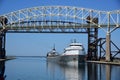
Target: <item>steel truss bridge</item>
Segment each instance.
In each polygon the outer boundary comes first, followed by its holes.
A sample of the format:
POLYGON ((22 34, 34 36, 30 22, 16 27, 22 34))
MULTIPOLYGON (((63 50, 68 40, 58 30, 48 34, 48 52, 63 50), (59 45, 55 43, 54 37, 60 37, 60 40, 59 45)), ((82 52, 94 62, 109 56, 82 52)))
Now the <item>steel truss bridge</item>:
MULTIPOLYGON (((1 45, 1 54, 5 52, 5 44, 4 46, 5 40, 5 33, 7 32, 11 32, 16 33, 14 32, 21 33, 88 33, 88 59, 95 59, 97 58, 98 48, 98 42, 101 41, 102 38, 98 39, 98 29, 102 29, 106 32, 106 36, 105 40, 106 44, 106 48, 104 51, 106 54, 106 60, 109 61, 110 61, 112 56, 110 55, 111 53, 111 42, 110 37, 112 32, 118 28, 120 28, 120 10, 108 11, 102 11, 91 9, 75 7, 67 6, 38 6, 40 7, 35 7, 23 9, 17 11, 11 12, 7 14, 4 14, 0 16, 0 20, 1 24, 0 23, 1 45)), ((114 56, 120 53, 120 49, 115 45, 118 50, 116 54, 114 56)), ((100 47, 102 45, 101 43, 100 47)))

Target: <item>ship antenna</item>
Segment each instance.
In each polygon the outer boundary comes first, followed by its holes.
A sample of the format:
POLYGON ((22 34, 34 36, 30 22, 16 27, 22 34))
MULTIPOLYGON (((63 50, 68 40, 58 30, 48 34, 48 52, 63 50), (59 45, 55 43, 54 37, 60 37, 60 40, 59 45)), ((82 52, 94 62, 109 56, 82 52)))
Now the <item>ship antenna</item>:
POLYGON ((73 40, 71 38, 71 43, 73 43, 73 40))
POLYGON ((74 43, 76 43, 76 39, 74 39, 74 43))
POLYGON ((55 50, 55 45, 54 43, 53 50, 55 50))

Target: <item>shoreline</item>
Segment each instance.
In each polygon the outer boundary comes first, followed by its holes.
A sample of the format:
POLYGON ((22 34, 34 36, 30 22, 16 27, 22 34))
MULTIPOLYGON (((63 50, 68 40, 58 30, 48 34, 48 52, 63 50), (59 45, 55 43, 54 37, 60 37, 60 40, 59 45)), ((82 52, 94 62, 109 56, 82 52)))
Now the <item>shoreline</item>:
POLYGON ((0 59, 0 61, 4 61, 16 59, 15 57, 7 57, 4 59, 0 59))
MULTIPOLYGON (((112 65, 116 65, 120 66, 120 61, 118 61, 108 62, 103 60, 99 61, 88 61, 90 60, 84 62, 89 63, 91 63, 102 64, 112 65)), ((0 59, 0 61, 4 61, 16 59, 15 57, 8 56, 4 59, 0 59)))
POLYGON ((111 62, 103 61, 86 61, 87 63, 91 63, 102 64, 115 65, 116 65, 120 66, 120 62, 114 62, 116 61, 111 62))

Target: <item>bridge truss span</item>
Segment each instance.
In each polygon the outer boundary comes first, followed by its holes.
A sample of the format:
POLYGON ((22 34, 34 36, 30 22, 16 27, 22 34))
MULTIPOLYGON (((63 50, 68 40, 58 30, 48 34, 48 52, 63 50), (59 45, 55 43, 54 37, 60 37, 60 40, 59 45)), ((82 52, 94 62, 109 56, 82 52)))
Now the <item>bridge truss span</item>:
MULTIPOLYGON (((101 11, 90 9, 82 8, 67 6, 38 6, 40 7, 35 7, 23 9, 17 11, 11 12, 7 14, 1 16, 5 16, 8 20, 8 22, 6 26, 3 27, 5 27, 7 31, 13 31, 20 32, 18 31, 33 32, 67 32, 84 32, 88 31, 85 29, 90 28, 104 28, 108 27, 108 23, 113 29, 112 30, 116 29, 116 28, 120 27, 120 12, 119 10, 115 11, 101 11), (93 20, 94 18, 98 18, 98 22, 96 24, 93 20), (89 25, 86 21, 90 22, 91 24, 89 25), (90 19, 87 19, 88 16, 90 16, 90 19)), ((1 24, 1 28, 3 28, 2 26, 1 24)))

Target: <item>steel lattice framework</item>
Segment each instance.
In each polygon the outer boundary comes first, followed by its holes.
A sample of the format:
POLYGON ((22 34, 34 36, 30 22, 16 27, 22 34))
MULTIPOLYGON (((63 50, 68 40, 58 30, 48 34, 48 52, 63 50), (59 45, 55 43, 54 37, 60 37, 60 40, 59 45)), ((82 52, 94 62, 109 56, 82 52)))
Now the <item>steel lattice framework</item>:
POLYGON ((25 32, 84 32, 88 31, 85 29, 90 28, 101 28, 103 29, 108 27, 109 28, 113 28, 109 31, 111 32, 117 28, 119 28, 120 26, 120 10, 110 11, 102 11, 90 9, 82 8, 67 6, 41 6, 39 7, 35 7, 23 9, 17 11, 11 12, 7 14, 1 16, 5 16, 8 20, 8 21, 7 25, 2 26, 1 24, 0 27, 2 29, 6 29, 7 31, 20 32, 20 31, 25 32), (97 23, 95 23, 91 20, 93 19, 89 20, 85 19, 89 16, 91 16, 93 18, 98 18, 99 20, 99 22, 97 23), (92 24, 87 24, 86 21, 88 21, 92 24))
MULTIPOLYGON (((120 10, 108 11, 102 11, 90 9, 82 8, 67 6, 42 6, 38 7, 35 7, 23 9, 5 14, 0 16, 0 38, 1 36, 0 43, 0 52, 5 58, 5 33, 8 32, 26 32, 32 32, 36 33, 37 32, 42 33, 46 32, 44 33, 88 33, 88 59, 92 59, 96 60, 97 58, 97 54, 98 48, 97 50, 98 44, 98 40, 99 42, 98 35, 98 28, 99 28, 103 29, 106 33, 106 61, 110 61, 112 57, 111 54, 111 32, 118 28, 120 28, 120 10)), ((120 54, 120 49, 115 45, 114 45, 118 50, 119 51, 115 54, 116 56, 119 52, 120 54)), ((101 45, 102 47, 102 44, 101 45)))

